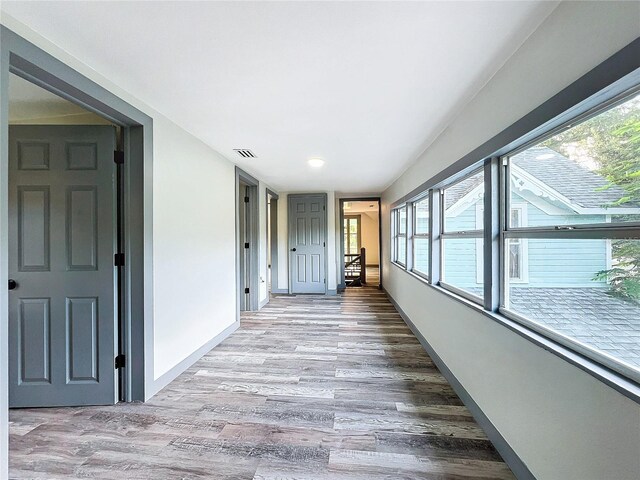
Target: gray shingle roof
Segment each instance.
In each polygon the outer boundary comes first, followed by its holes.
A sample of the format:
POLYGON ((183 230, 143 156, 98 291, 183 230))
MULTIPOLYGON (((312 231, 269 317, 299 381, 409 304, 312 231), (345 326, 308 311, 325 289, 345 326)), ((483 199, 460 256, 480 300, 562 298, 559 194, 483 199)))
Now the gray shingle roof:
POLYGON ((511 306, 513 310, 547 327, 640 368, 640 304, 611 296, 605 288, 534 288, 518 286, 511 288, 511 306))
POLYGON ((445 208, 448 208, 454 204, 478 185, 483 182, 484 177, 482 172, 479 173, 467 178, 451 187, 446 189, 445 202, 445 208))
POLYGON ((617 187, 606 188, 610 183, 603 177, 572 160, 549 148, 536 146, 511 157, 511 161, 516 165, 567 198, 575 205, 586 208, 601 208, 610 206, 625 195, 624 189, 617 187))

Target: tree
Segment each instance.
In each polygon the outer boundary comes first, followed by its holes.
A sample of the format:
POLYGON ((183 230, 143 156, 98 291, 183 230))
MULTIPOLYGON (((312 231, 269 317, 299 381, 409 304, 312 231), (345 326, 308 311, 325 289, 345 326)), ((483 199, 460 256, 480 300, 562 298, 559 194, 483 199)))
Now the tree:
MULTIPOLYGON (((640 208, 640 94, 630 100, 559 134, 545 141, 543 145, 562 153, 569 158, 592 161, 596 166, 595 171, 609 181, 608 185, 603 189, 618 187, 625 193, 608 207, 615 207, 627 206, 640 208)), ((613 267, 596 273, 593 280, 608 280, 612 293, 625 298, 640 301, 640 240, 612 240, 612 257, 614 261, 613 267)), ((613 221, 640 221, 640 215, 618 215, 613 217, 613 221)))

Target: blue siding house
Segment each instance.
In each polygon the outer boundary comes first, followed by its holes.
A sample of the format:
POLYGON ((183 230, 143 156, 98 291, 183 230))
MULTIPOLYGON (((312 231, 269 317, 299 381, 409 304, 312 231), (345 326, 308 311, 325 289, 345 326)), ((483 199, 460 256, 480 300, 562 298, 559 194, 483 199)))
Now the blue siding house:
MULTIPOLYGON (((640 214, 640 208, 626 206, 618 207, 612 205, 625 194, 620 188, 610 186, 605 178, 572 160, 546 147, 534 147, 511 158, 511 226, 544 226, 610 222, 613 215, 640 214)), ((611 244, 609 240, 597 239, 582 240, 528 239, 510 240, 508 264, 509 283, 511 288, 526 287, 538 288, 553 287, 581 288, 588 287, 606 289, 608 284, 603 280, 594 280, 595 273, 612 267, 611 244)), ((482 291, 482 239, 448 239, 444 248, 444 282, 477 293, 482 291)), ((482 175, 477 175, 457 184, 446 191, 445 230, 450 231, 482 229, 483 193, 482 175)))

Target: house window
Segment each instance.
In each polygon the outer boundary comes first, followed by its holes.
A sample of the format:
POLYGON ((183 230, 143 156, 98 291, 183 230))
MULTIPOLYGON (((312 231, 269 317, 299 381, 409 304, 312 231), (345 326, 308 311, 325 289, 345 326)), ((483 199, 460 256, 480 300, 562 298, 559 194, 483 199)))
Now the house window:
MULTIPOLYGON (((512 239, 509 245, 507 258, 505 259, 508 264, 508 272, 510 281, 515 282, 528 282, 528 247, 526 239, 512 239)), ((526 205, 520 205, 518 206, 511 206, 510 212, 510 224, 516 228, 522 227, 527 225, 527 209, 526 205)))
POLYGON ((413 202, 413 228, 412 232, 413 254, 413 258, 412 271, 428 278, 430 261, 429 257, 430 253, 429 248, 429 197, 424 198, 413 202))
POLYGON ((344 216, 344 253, 347 255, 356 254, 360 254, 361 244, 361 219, 360 215, 344 216))
POLYGON ((443 201, 441 201, 441 216, 444 220, 444 228, 441 234, 441 285, 480 303, 483 293, 483 275, 478 275, 478 265, 482 263, 483 249, 483 221, 477 222, 477 212, 482 205, 484 197, 484 173, 482 169, 446 187, 443 191, 443 201))
POLYGON ((501 312, 612 368, 640 380, 640 341, 634 341, 640 333, 640 232, 640 96, 636 94, 610 108, 506 157, 504 164, 506 201, 503 237, 503 289, 501 312))
POLYGON ((407 205, 400 206, 392 211, 392 242, 393 246, 392 253, 392 261, 406 267, 406 251, 407 229, 407 205))

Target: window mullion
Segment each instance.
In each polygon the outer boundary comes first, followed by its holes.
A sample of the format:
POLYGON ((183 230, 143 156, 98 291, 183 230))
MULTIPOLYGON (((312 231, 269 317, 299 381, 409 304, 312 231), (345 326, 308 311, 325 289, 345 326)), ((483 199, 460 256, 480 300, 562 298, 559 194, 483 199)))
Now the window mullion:
POLYGON ((407 239, 406 248, 406 253, 405 266, 408 271, 411 271, 413 268, 413 242, 414 222, 413 207, 413 203, 406 203, 406 241, 407 239))
POLYGON ((433 189, 429 191, 429 232, 430 236, 429 247, 429 268, 428 274, 430 283, 435 285, 439 283, 441 269, 440 265, 441 253, 441 241, 440 237, 441 233, 442 217, 442 197, 441 190, 437 189, 433 189))
POLYGON ((510 229, 503 232, 504 238, 535 238, 539 239, 550 238, 577 239, 640 239, 640 229, 636 227, 629 227, 622 225, 617 226, 612 226, 608 228, 574 228, 561 229, 542 227, 537 227, 510 229))
POLYGON ((484 178, 485 186, 483 219, 484 223, 484 247, 483 251, 484 259, 483 265, 484 295, 484 309, 494 312, 498 310, 500 303, 500 218, 501 214, 499 202, 500 192, 499 174, 500 170, 500 159, 495 157, 484 164, 484 178))

